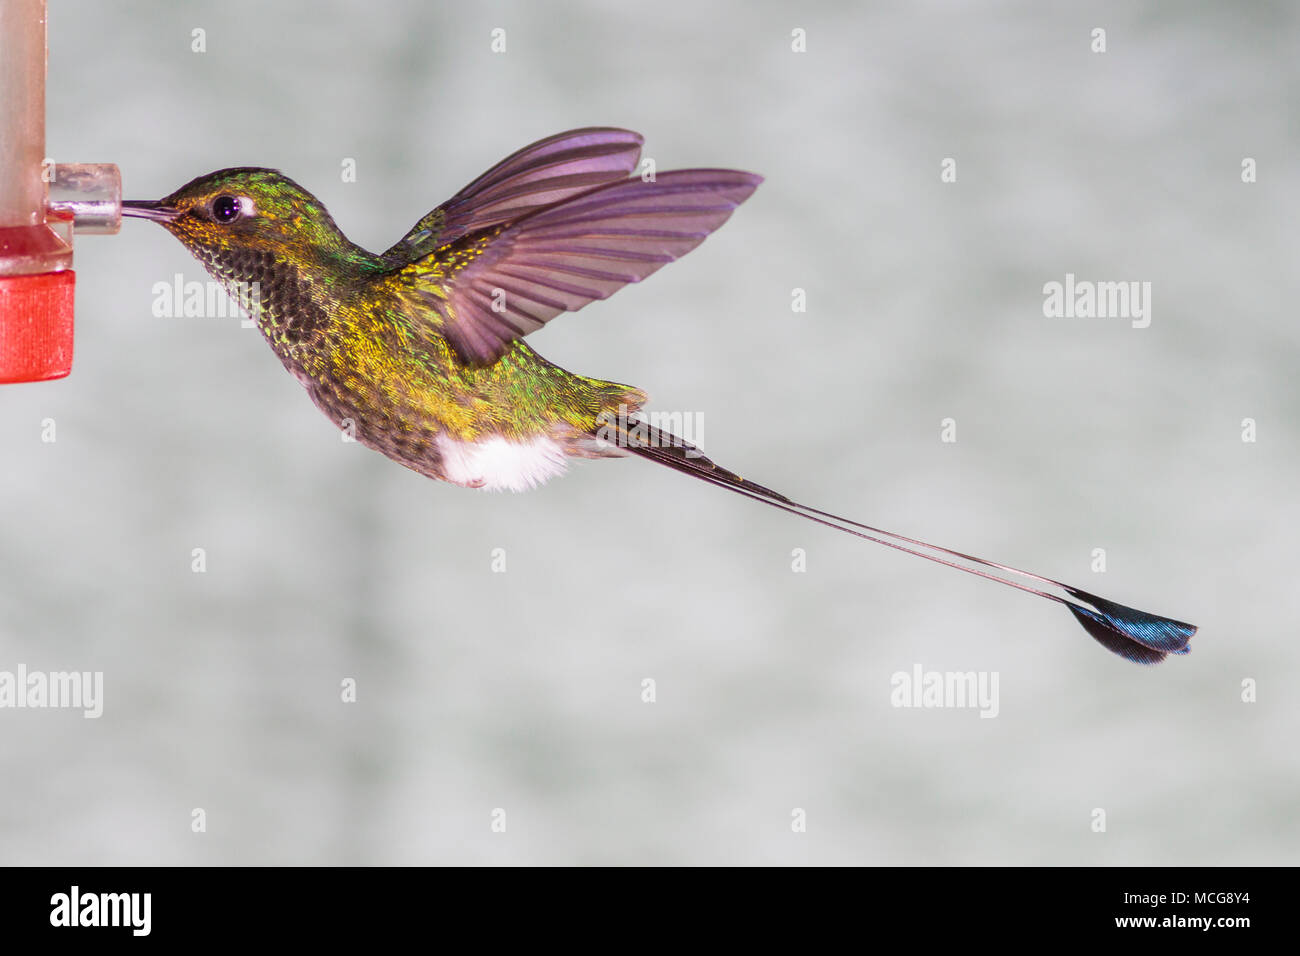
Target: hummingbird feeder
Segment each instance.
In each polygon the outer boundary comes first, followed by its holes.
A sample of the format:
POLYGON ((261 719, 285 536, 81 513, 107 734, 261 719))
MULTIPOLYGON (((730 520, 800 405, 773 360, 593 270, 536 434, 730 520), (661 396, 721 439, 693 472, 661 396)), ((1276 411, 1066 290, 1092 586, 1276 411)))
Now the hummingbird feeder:
POLYGON ((68 376, 72 365, 75 274, 72 269, 73 233, 116 234, 121 226, 121 180, 115 164, 56 164, 45 156, 45 86, 47 53, 46 0, 0 0, 0 384, 43 381, 68 376))

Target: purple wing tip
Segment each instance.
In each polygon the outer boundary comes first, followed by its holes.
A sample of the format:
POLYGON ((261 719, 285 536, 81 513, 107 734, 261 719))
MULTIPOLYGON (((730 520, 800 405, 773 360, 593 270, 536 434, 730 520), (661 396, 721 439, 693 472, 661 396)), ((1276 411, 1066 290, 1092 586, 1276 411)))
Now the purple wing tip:
POLYGON ((761 175, 741 170, 710 168, 693 168, 659 173, 655 183, 662 183, 668 186, 702 191, 707 189, 728 190, 746 190, 746 197, 756 189, 765 179, 761 175))
POLYGON ((593 134, 622 140, 630 142, 634 142, 639 145, 644 145, 644 137, 640 134, 634 131, 623 128, 615 127, 592 127, 585 131, 593 134))
POLYGON ((758 174, 739 170, 698 170, 702 172, 716 174, 730 180, 733 185, 743 188, 748 187, 750 193, 764 182, 764 177, 758 174))

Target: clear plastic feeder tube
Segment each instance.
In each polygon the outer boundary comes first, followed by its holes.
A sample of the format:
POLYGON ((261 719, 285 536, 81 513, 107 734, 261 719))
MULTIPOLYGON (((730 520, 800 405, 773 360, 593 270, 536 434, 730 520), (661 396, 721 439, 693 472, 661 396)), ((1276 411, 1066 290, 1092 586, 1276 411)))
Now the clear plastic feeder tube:
POLYGON ((47 209, 51 218, 71 221, 77 234, 117 234, 121 226, 122 193, 120 172, 116 164, 58 164, 45 171, 49 179, 47 209))
POLYGON ((45 141, 45 118, 44 85, 46 66, 45 0, 1 0, 0 5, 0 228, 31 227, 44 222, 45 184, 40 175, 45 141))

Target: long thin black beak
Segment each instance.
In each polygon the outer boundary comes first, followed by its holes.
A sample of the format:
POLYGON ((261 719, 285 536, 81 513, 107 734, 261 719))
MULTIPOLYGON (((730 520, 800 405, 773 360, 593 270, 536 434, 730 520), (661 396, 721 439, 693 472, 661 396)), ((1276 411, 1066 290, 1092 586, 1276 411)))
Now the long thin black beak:
POLYGON ((150 220, 162 223, 167 223, 175 219, 179 214, 179 210, 165 205, 159 201, 122 201, 122 215, 150 220))

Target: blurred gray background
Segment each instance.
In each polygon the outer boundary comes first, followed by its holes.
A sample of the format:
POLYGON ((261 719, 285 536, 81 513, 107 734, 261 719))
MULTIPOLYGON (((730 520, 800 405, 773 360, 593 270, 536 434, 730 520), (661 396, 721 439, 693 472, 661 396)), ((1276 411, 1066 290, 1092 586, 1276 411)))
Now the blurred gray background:
POLYGON ((714 238, 645 283, 552 324, 529 341, 558 365, 648 389, 656 408, 702 415, 702 445, 717 462, 815 505, 1050 575, 1202 626, 1189 656, 1142 669, 1103 651, 1059 607, 793 519, 637 460, 583 463, 539 492, 500 496, 433 483, 339 437, 253 331, 234 319, 153 317, 153 283, 207 277, 174 239, 147 222, 77 243, 78 358, 69 380, 0 390, 0 669, 103 670, 106 708, 98 721, 71 711, 0 710, 0 862, 32 864, 1297 864, 1297 676, 1296 333, 1300 66, 1295 5, 1104 3, 1070 14, 1040 4, 676 3, 649 5, 384 3, 60 2, 51 9, 48 151, 56 160, 120 163, 130 198, 158 198, 198 174, 229 165, 277 166, 319 195, 354 241, 382 250, 431 208, 509 152, 554 131, 602 123, 641 130, 658 167, 731 166, 764 173, 767 182, 714 238), (890 675, 913 668, 999 672, 1000 715, 890 707, 890 675), (1153 283, 1153 321, 1044 318, 1042 285, 1065 276, 1153 283), (939 182, 943 158, 957 160, 958 182, 939 182), (1090 51, 1092 28, 1107 29, 1107 53, 1090 51), (1258 183, 1242 184, 1243 158, 1257 160, 1258 183), (1258 703, 1240 701, 1245 678, 1258 680, 1258 703), (195 547, 207 549, 207 573, 190 572, 195 547), (340 702, 343 679, 357 680, 357 703, 340 702), (791 52, 792 29, 807 30, 807 53, 791 52), (807 573, 791 572, 793 548, 807 550, 807 573), (1092 809, 1107 810, 1107 832, 1090 831, 1092 809), (791 312, 794 287, 807 290, 807 313, 791 312), (946 417, 957 420, 958 442, 939 441, 946 417), (341 182, 343 159, 356 159, 358 182, 341 182), (1258 442, 1242 442, 1242 419, 1257 421, 1258 442), (807 833, 791 832, 793 808, 807 812, 807 833), (656 680, 657 702, 641 702, 642 679, 656 680), (205 809, 207 832, 191 832, 192 809, 205 809))

